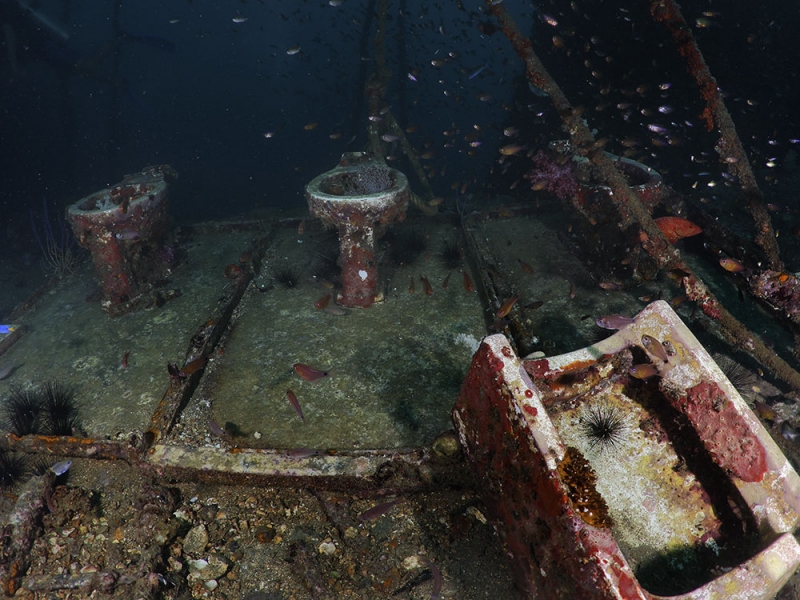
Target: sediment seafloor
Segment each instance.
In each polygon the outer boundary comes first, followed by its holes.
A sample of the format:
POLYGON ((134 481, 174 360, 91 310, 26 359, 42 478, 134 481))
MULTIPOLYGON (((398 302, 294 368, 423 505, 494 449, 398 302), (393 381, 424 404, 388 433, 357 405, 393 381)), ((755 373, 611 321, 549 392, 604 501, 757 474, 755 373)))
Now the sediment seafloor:
MULTIPOLYGON (((449 265, 438 257, 447 243, 464 244, 459 224, 452 219, 407 221, 378 247, 385 303, 367 311, 326 311, 315 305, 337 284, 320 273, 330 261, 332 234, 304 220, 223 223, 185 228, 174 235, 184 258, 174 269, 169 286, 181 292, 163 306, 111 319, 100 308, 91 262, 86 260, 70 275, 41 288, 20 315, 26 333, 0 357, 0 367, 13 362, 11 375, 0 381, 0 397, 56 380, 75 390, 81 424, 72 436, 8 435, 4 444, 42 474, 2 491, 0 509, 4 526, 0 557, 8 592, 19 598, 244 598, 250 600, 324 598, 430 598, 441 585, 440 598, 516 598, 511 571, 472 472, 452 443, 450 412, 479 340, 489 331, 508 326, 495 312, 479 280, 504 275, 513 288, 494 292, 519 295, 522 314, 517 335, 530 350, 552 355, 588 346, 601 334, 590 316, 637 313, 646 304, 640 297, 659 293, 663 285, 655 281, 630 293, 599 288, 586 268, 563 247, 557 224, 527 215, 488 215, 472 222, 473 236, 483 242, 495 261, 488 268, 473 256, 456 257, 449 265), (297 362, 332 371, 332 375, 313 382, 300 379, 291 367, 297 362), (24 513, 31 519, 26 538, 11 539, 11 520, 24 513), (424 244, 416 257, 391 255, 390 245, 424 244), (167 364, 188 368, 200 355, 202 366, 194 373, 170 376, 167 364), (67 474, 54 478, 47 467, 68 458, 74 461, 67 474), (285 287, 280 281, 285 267, 295 268, 296 284, 285 287), (294 390, 303 410, 302 420, 286 398, 287 389, 294 390)), ((798 422, 797 404, 778 394, 769 401, 777 416, 760 416, 793 465, 800 464, 798 445, 780 434, 780 421, 798 422)), ((778 597, 797 599, 800 579, 796 574, 778 597)), ((677 307, 685 320, 693 319, 689 306, 677 307)), ((758 380, 762 394, 770 386, 758 380)))

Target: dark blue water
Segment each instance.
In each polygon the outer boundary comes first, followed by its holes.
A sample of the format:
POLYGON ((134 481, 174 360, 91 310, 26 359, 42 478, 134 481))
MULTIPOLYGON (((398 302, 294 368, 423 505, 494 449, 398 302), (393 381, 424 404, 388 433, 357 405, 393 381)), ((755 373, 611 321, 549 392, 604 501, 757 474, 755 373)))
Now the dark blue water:
MULTIPOLYGON (((65 41, 14 0, 1 0, 0 19, 3 24, 0 99, 2 103, 0 215, 2 230, 27 228, 28 211, 46 202, 60 208, 145 166, 168 162, 181 176, 172 196, 172 212, 179 222, 232 216, 265 206, 301 207, 303 186, 316 175, 334 166, 343 151, 364 149, 368 114, 363 85, 374 69, 375 2, 360 0, 298 2, 294 0, 89 2, 46 0, 37 5, 38 14, 69 36, 65 41)), ((529 187, 518 180, 530 167, 529 153, 564 135, 547 99, 532 93, 523 77, 523 65, 480 2, 404 2, 389 2, 385 49, 391 76, 385 101, 423 159, 436 195, 452 198, 457 190, 525 195, 529 187), (516 155, 504 158, 497 150, 512 143, 523 147, 516 155), (502 133, 509 126, 520 132, 511 138, 502 133)), ((660 170, 677 189, 720 178, 721 167, 713 150, 716 135, 705 132, 698 115, 703 105, 670 38, 642 6, 604 2, 504 2, 552 74, 613 153, 627 152, 660 170)), ((800 13, 777 1, 722 3, 706 1, 684 6, 685 15, 719 84, 759 176, 779 181, 800 135, 798 83, 793 78, 800 52, 796 43, 800 13)), ((394 165, 407 170, 401 151, 389 144, 387 154, 400 157, 394 165)))

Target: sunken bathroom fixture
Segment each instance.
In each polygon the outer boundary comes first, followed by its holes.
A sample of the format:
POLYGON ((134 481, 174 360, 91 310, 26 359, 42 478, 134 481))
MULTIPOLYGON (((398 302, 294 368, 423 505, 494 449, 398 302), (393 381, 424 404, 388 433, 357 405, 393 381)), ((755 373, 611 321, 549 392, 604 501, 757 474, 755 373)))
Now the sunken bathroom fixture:
POLYGON ((305 189, 311 215, 320 218, 323 224, 338 227, 340 246, 339 264, 342 270, 342 290, 337 296, 337 303, 347 307, 368 307, 384 298, 378 287, 377 262, 375 254, 375 241, 382 233, 385 226, 404 219, 411 192, 404 174, 360 152, 344 154, 339 166, 313 179, 305 189))
POLYGON ((112 317, 156 304, 177 294, 154 291, 154 282, 164 279, 175 251, 162 245, 168 229, 168 184, 177 178, 177 173, 167 165, 146 167, 141 172, 126 176, 120 183, 87 196, 67 208, 67 219, 80 245, 90 250, 104 294, 103 307, 112 317))
POLYGON ((792 534, 800 517, 800 479, 737 391, 667 303, 658 300, 632 319, 615 317, 609 321, 622 328, 610 337, 586 348, 555 357, 518 359, 504 335, 487 336, 475 355, 453 414, 460 441, 487 493, 487 505, 495 508, 494 523, 506 546, 518 584, 526 598, 650 599, 668 596, 688 599, 766 599, 775 596, 800 563, 800 547, 792 534))

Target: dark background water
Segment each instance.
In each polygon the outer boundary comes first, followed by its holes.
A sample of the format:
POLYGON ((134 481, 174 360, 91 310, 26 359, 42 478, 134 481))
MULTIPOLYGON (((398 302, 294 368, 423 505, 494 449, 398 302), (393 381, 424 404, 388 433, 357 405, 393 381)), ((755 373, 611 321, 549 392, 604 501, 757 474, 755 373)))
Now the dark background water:
MULTIPOLYGON (((347 0, 334 7, 327 0, 137 1, 42 0, 35 8, 70 36, 65 42, 20 9, 16 0, 0 0, 3 52, 0 62, 1 148, 0 224, 6 247, 30 242, 29 210, 41 211, 43 201, 57 210, 150 164, 169 163, 181 175, 172 195, 172 212, 178 222, 227 217, 267 206, 302 207, 304 184, 335 165, 343 151, 363 149, 366 138, 365 80, 374 68, 375 1, 347 0)), ((526 192, 519 176, 531 167, 526 153, 564 135, 547 99, 529 91, 520 61, 478 1, 402 2, 390 2, 385 49, 392 75, 386 99, 402 127, 417 127, 408 137, 425 160, 435 194, 451 198, 457 189, 526 192), (504 158, 497 149, 513 142, 525 148, 514 156, 504 158), (502 135, 509 126, 521 131, 515 138, 502 135)), ((580 2, 504 2, 546 65, 612 152, 627 152, 665 173, 670 185, 709 194, 702 184, 719 179, 721 169, 713 149, 715 137, 702 131, 699 96, 666 32, 651 20, 645 3, 580 2)), ((760 175, 778 181, 790 175, 800 127, 795 110, 800 104, 796 78, 800 10, 774 0, 766 2, 694 2, 682 7, 760 175)))

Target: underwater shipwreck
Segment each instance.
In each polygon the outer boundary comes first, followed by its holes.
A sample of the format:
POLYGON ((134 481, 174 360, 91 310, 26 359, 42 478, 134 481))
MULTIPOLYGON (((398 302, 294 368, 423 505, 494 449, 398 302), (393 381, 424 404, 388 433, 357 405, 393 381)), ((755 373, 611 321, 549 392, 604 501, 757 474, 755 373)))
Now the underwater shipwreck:
MULTIPOLYGON (((0 325, 0 513, 0 582, 4 596, 19 598, 392 598, 737 599, 798 598, 800 499, 800 349, 797 206, 776 210, 775 194, 800 185, 800 173, 788 172, 781 187, 755 167, 693 31, 709 26, 687 21, 673 0, 656 0, 623 17, 669 66, 672 83, 652 86, 665 116, 667 89, 682 86, 684 112, 699 140, 677 142, 659 124, 649 127, 650 142, 721 173, 711 185, 687 185, 676 168, 654 168, 644 145, 592 121, 612 103, 632 121, 636 99, 651 92, 629 80, 569 16, 588 22, 573 5, 535 18, 553 31, 552 40, 531 40, 517 23, 513 3, 488 0, 474 14, 482 35, 502 37, 507 61, 519 61, 525 77, 504 82, 518 99, 504 107, 507 128, 492 132, 500 146, 484 173, 474 167, 442 193, 433 150, 417 142, 395 79, 416 83, 422 72, 398 67, 391 53, 392 3, 377 0, 360 23, 371 57, 360 81, 362 143, 348 145, 299 191, 303 205, 193 223, 177 223, 169 214, 184 174, 169 164, 131 165, 117 182, 74 197, 60 216, 48 217, 39 243, 51 276, 7 314, 0 325), (576 81, 557 74, 568 60, 604 64, 619 80, 576 81), (630 92, 592 109, 569 98, 586 87, 612 99, 612 86, 630 92)), ((479 150, 485 131, 452 127, 467 154, 479 150)), ((479 78, 488 64, 462 72, 465 82, 479 78)), ((458 58, 441 53, 432 62, 437 69, 458 58)))

